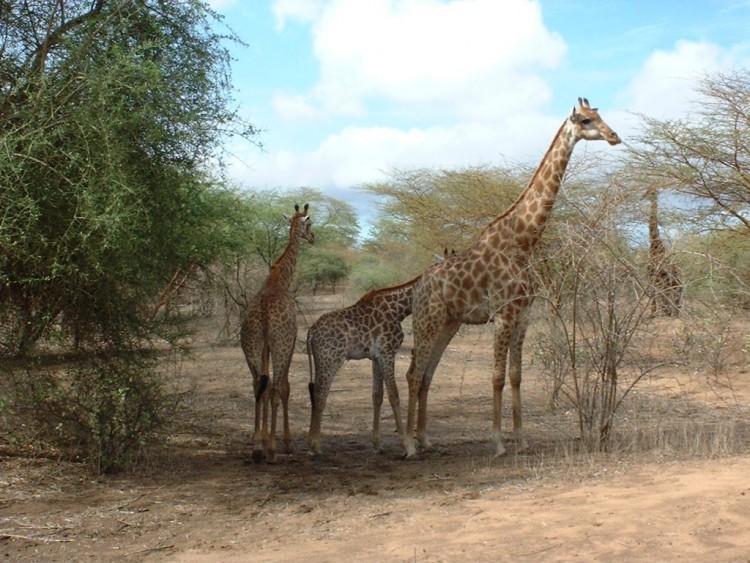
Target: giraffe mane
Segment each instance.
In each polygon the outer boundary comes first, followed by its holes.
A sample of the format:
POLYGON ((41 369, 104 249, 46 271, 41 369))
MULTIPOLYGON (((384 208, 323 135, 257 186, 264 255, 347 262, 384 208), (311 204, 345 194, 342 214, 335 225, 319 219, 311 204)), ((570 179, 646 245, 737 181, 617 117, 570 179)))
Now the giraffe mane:
POLYGON ((387 291, 391 291, 403 288, 414 284, 421 278, 422 274, 421 274, 412 279, 397 285, 381 288, 373 289, 369 291, 360 298, 357 302, 365 300, 370 299, 376 295, 387 291))
MULTIPOLYGON (((517 208, 521 201, 525 198, 537 179, 541 172, 541 166, 538 166, 527 185, 512 204, 503 212, 494 219, 481 231, 484 232, 494 227, 496 223, 502 220, 510 214, 517 208)), ((541 162, 546 161, 566 125, 568 120, 566 119, 559 128, 552 142, 549 146, 541 162)))

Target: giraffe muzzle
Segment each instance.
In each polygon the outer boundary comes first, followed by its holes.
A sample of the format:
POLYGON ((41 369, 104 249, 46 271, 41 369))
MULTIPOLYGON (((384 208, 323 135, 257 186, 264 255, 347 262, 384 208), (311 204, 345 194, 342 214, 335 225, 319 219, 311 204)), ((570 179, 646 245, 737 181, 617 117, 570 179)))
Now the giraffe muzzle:
POLYGON ((613 146, 621 143, 622 141, 618 134, 616 132, 612 131, 611 131, 610 135, 607 136, 606 141, 607 141, 609 145, 613 146))

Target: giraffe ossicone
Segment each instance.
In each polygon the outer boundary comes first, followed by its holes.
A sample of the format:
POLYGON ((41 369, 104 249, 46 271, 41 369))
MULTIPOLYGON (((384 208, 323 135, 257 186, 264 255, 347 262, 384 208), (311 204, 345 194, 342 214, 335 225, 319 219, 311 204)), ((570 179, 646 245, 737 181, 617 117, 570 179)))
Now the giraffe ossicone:
POLYGON ((279 403, 283 409, 283 441, 287 452, 291 451, 288 404, 290 392, 288 374, 293 355, 297 332, 296 305, 290 289, 296 266, 300 242, 303 238, 311 244, 315 241, 306 203, 302 212, 296 204, 294 216, 286 217, 289 223, 289 240, 284 252, 272 263, 268 276, 248 305, 240 331, 240 341, 247 363, 252 375, 255 401, 255 413, 252 457, 256 463, 264 460, 274 461, 276 456, 276 426, 279 403))
POLYGON ((417 454, 417 444, 426 450, 430 446, 426 433, 428 391, 436 368, 448 344, 462 324, 481 324, 494 321, 493 414, 492 434, 497 456, 506 452, 501 433, 501 408, 507 368, 512 390, 512 410, 516 443, 519 451, 528 447, 522 427, 520 387, 522 351, 528 320, 529 309, 534 299, 534 290, 529 271, 530 256, 544 230, 575 145, 580 140, 603 140, 614 146, 621 142, 619 136, 602 120, 596 108, 591 108, 587 99, 579 97, 577 105, 563 123, 528 185, 515 202, 488 225, 469 248, 429 268, 414 287, 412 300, 414 341, 412 362, 407 373, 409 397, 403 440, 406 458, 417 454))

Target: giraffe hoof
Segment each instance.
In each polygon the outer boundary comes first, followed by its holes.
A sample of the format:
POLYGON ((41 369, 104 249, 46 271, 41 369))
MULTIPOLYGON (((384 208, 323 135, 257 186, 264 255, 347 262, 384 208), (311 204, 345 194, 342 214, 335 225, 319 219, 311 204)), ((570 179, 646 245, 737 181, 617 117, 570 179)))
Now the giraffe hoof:
POLYGON ((263 450, 259 449, 255 449, 252 453, 252 459, 254 463, 259 464, 263 462, 265 456, 263 450))
POLYGON ((410 459, 414 459, 417 457, 417 453, 416 449, 412 447, 413 448, 407 448, 407 449, 402 458, 406 460, 410 459))

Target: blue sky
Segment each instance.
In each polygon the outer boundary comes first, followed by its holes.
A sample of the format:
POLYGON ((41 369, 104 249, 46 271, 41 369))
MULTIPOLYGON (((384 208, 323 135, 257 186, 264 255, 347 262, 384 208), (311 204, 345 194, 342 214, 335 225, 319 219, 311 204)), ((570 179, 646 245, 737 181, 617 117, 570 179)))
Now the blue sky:
MULTIPOLYGON (((232 46, 235 96, 244 116, 259 128, 264 149, 240 143, 231 146, 230 178, 248 189, 291 189, 307 185, 353 204, 365 224, 372 215, 366 197, 356 186, 385 179, 389 170, 428 167, 448 168, 512 162, 537 163, 579 95, 587 97, 625 141, 637 125, 633 111, 659 118, 680 118, 692 107, 693 85, 701 74, 747 67, 750 60, 750 2, 746 0, 632 0, 628 1, 528 0, 209 0, 248 47, 232 46)), ((604 146, 583 150, 619 150, 604 146)))

